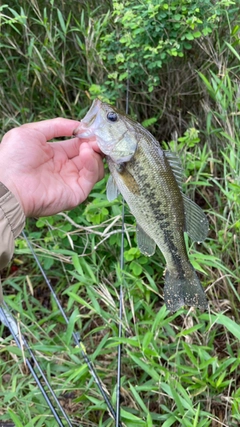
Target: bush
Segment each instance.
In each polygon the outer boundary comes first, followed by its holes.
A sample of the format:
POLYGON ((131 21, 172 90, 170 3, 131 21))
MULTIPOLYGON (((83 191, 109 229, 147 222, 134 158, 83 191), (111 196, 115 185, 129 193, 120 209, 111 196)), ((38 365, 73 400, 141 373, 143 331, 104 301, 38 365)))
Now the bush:
MULTIPOLYGON (((187 52, 194 47, 194 40, 206 37, 216 30, 226 15, 227 8, 235 3, 230 1, 192 0, 176 0, 169 2, 159 0, 124 1, 120 3, 113 0, 113 29, 102 38, 100 53, 106 67, 109 71, 108 80, 106 84, 115 89, 115 97, 119 96, 119 90, 124 89, 124 82, 128 79, 135 84, 144 82, 149 93, 160 84, 160 70, 164 64, 171 63, 172 58, 187 56, 187 52)), ((235 13, 231 8, 229 19, 235 13)))

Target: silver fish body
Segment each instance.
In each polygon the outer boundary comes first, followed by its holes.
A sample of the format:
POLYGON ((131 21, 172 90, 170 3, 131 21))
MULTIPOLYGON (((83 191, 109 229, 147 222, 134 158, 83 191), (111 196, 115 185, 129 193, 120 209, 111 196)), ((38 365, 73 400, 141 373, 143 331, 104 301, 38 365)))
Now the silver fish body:
POLYGON ((164 255, 167 266, 165 274, 164 298, 167 307, 172 313, 184 305, 194 306, 204 309, 208 308, 205 294, 194 269, 189 261, 185 245, 184 236, 184 230, 196 241, 203 241, 206 237, 208 229, 208 222, 202 210, 181 192, 181 166, 177 157, 172 153, 163 151, 159 144, 151 134, 138 123, 126 116, 121 114, 111 106, 96 99, 83 121, 85 129, 78 137, 96 136, 99 147, 106 156, 111 175, 108 183, 107 190, 108 199, 112 200, 121 192, 137 222, 137 238, 139 249, 146 255, 151 256, 155 251, 156 244, 164 255))

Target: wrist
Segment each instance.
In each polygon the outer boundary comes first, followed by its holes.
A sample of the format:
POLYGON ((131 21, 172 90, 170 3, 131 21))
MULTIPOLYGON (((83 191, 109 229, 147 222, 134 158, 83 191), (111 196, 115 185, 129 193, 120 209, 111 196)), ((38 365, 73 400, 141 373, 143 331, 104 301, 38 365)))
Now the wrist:
POLYGON ((13 237, 16 238, 20 233, 24 227, 25 223, 25 215, 22 208, 17 199, 9 189, 0 181, 0 213, 1 221, 5 221, 6 225, 10 227, 13 237))
POLYGON ((9 155, 9 153, 4 149, 3 142, 1 142, 0 145, 0 181, 15 197, 20 205, 26 217, 26 214, 23 201, 21 200, 21 196, 15 183, 18 179, 18 175, 16 169, 15 171, 14 162, 9 155), (14 180, 12 178, 13 176, 14 180))
POLYGON ((12 180, 5 176, 0 173, 0 182, 2 190, 3 193, 3 188, 4 188, 8 191, 10 191, 17 200, 23 211, 26 217, 25 209, 24 208, 24 204, 23 204, 19 195, 19 193, 15 185, 12 180))

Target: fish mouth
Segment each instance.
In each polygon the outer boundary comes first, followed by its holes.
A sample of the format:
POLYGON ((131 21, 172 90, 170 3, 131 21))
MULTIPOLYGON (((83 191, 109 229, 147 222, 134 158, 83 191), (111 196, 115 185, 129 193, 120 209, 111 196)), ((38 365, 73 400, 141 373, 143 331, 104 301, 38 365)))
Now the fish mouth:
POLYGON ((109 141, 103 140, 101 136, 96 132, 103 126, 102 119, 100 112, 102 103, 99 99, 95 99, 92 104, 89 110, 82 120, 77 128, 73 132, 73 136, 84 139, 87 139, 93 137, 97 137, 98 146, 104 154, 109 155, 112 151, 115 145, 119 143, 121 138, 116 138, 109 141))
POLYGON ((95 136, 95 132, 98 127, 100 123, 100 118, 98 114, 100 108, 101 102, 99 99, 95 99, 92 104, 89 110, 85 116, 81 121, 79 126, 73 131, 73 136, 80 138, 89 138, 95 136))
POLYGON ((127 136, 128 132, 128 128, 119 135, 115 135, 114 132, 103 132, 104 126, 108 126, 107 125, 103 117, 104 113, 108 111, 109 105, 102 103, 99 99, 95 99, 92 104, 89 110, 85 116, 81 121, 78 127, 73 131, 73 136, 77 137, 81 139, 89 139, 95 137, 98 147, 102 153, 111 158, 114 162, 118 164, 129 161, 133 156, 136 150, 137 145, 134 143, 133 147, 131 140, 127 141, 127 147, 122 148, 122 141, 124 138, 129 139, 127 136))

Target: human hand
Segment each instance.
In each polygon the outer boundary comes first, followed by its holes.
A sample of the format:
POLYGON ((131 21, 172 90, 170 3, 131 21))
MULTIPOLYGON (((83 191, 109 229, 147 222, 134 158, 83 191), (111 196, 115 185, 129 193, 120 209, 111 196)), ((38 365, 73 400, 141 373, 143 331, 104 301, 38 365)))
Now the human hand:
POLYGON ((103 178, 104 172, 102 158, 94 138, 85 143, 84 139, 74 138, 58 142, 47 142, 54 138, 72 135, 75 128, 80 128, 79 122, 62 118, 57 118, 38 122, 26 124, 11 130, 5 134, 0 145, 0 180, 18 199, 26 216, 45 216, 50 215, 73 208, 85 200, 96 182, 103 178))

